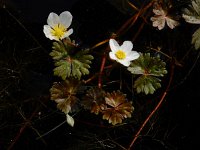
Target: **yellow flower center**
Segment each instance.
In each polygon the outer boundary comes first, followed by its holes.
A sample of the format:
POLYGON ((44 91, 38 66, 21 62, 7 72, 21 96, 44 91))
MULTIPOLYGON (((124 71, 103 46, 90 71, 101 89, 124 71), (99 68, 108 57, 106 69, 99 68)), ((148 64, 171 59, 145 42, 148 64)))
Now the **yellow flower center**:
POLYGON ((51 31, 51 34, 59 39, 61 39, 63 35, 64 35, 67 30, 62 24, 58 24, 54 26, 51 31))
POLYGON ((126 55, 124 51, 120 50, 118 50, 115 54, 115 55, 118 59, 122 59, 126 58, 126 55))

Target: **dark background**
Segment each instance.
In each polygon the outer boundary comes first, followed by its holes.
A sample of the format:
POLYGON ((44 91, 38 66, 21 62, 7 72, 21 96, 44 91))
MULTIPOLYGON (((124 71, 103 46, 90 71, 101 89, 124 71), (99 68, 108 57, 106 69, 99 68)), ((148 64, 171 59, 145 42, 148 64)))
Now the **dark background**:
MULTIPOLYGON (((104 0, 73 0, 49 1, 45 0, 41 1, 37 0, 12 0, 10 1, 1 1, 1 5, 7 7, 0 10, 0 85, 0 149, 7 149, 13 142, 17 138, 16 142, 12 149, 56 149, 60 150, 65 149, 69 150, 96 149, 122 149, 114 141, 126 147, 130 144, 133 134, 139 127, 158 101, 154 99, 157 95, 147 97, 142 100, 138 99, 139 105, 145 107, 142 112, 136 113, 134 126, 127 125, 111 128, 108 126, 100 126, 98 118, 95 115, 84 112, 84 116, 77 114, 75 121, 75 127, 71 128, 66 123, 46 135, 42 139, 37 139, 37 130, 41 134, 46 133, 65 120, 65 116, 56 109, 55 103, 49 100, 49 90, 53 82, 58 79, 53 76, 53 63, 49 53, 51 50, 52 42, 43 35, 43 26, 46 22, 47 17, 50 12, 54 12, 59 14, 63 11, 67 10, 71 12, 73 16, 73 22, 71 26, 74 30, 74 34, 70 37, 83 47, 89 47, 109 37, 114 32, 121 27, 126 20, 130 18, 133 12, 120 1, 104 0), (33 113, 34 115, 28 127, 20 134, 20 129, 24 124, 25 118, 29 118, 33 113), (16 135, 20 135, 19 139, 16 135)), ((176 67, 173 82, 165 101, 159 111, 154 116, 141 134, 142 135, 135 144, 134 149, 139 150, 182 150, 195 149, 199 144, 199 123, 200 119, 199 114, 200 107, 199 102, 200 98, 199 79, 200 73, 199 69, 200 65, 198 58, 199 52, 194 50, 187 55, 182 67, 176 67)), ((140 35, 134 42, 134 48, 143 48, 142 46, 149 41, 160 43, 166 46, 166 41, 173 39, 177 49, 176 56, 178 58, 187 52, 190 47, 191 36, 198 26, 188 24, 181 20, 182 25, 173 31, 169 29, 159 31, 152 27, 150 20, 145 26, 140 35)), ((131 39, 141 22, 139 20, 131 31, 124 36, 125 40, 131 39)), ((179 0, 177 10, 179 12, 184 5, 179 0)), ((142 3, 138 1, 136 5, 140 6, 142 3)))

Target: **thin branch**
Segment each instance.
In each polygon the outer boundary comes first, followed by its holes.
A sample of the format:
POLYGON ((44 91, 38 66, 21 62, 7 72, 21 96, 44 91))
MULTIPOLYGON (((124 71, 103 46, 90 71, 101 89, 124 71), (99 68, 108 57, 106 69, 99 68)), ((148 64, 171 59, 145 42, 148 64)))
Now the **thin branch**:
POLYGON ((98 87, 101 88, 102 86, 102 76, 105 64, 106 60, 106 54, 104 53, 102 60, 100 71, 98 82, 98 87))
POLYGON ((161 106, 166 96, 168 91, 173 79, 174 73, 174 60, 171 64, 171 69, 170 78, 167 86, 161 97, 161 98, 156 106, 148 116, 140 127, 136 134, 135 135, 130 145, 129 146, 128 150, 131 150, 132 147, 136 141, 138 139, 139 135, 147 123, 155 113, 161 106))
POLYGON ((9 16, 13 18, 24 30, 26 33, 27 31, 27 33, 36 43, 39 47, 45 50, 46 53, 47 51, 45 49, 34 36, 33 34, 32 36, 32 33, 18 20, 8 9, 4 8, 6 12, 7 12, 9 16))
POLYGON ((49 131, 43 134, 36 138, 36 140, 40 139, 47 135, 61 126, 66 123, 66 120, 62 122, 58 125, 49 131))
POLYGON ((39 108, 37 107, 35 110, 27 120, 25 120, 23 125, 19 130, 17 134, 12 142, 8 148, 8 150, 11 150, 14 146, 15 144, 19 139, 25 130, 30 124, 30 122, 35 115, 39 108))

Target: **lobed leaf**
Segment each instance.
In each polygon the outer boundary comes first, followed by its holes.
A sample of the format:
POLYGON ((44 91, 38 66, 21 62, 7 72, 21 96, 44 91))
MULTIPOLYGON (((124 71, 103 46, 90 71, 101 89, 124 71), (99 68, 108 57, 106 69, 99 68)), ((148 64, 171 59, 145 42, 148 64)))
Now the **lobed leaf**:
POLYGON ((194 46, 196 50, 200 49, 200 27, 199 30, 198 28, 192 36, 192 42, 190 43, 194 44, 194 46))
POLYGON ((188 6, 190 7, 183 9, 183 13, 182 16, 185 20, 186 22, 194 24, 200 24, 200 0, 192 0, 192 4, 188 6))
POLYGON ((151 57, 149 52, 145 54, 140 54, 140 57, 137 59, 133 61, 132 62, 128 68, 127 69, 133 74, 145 75, 158 76, 165 76, 163 75, 167 73, 166 67, 165 69, 166 63, 162 61, 159 57, 160 56, 155 57, 151 57))
POLYGON ((104 102, 105 92, 104 90, 97 87, 92 87, 92 88, 88 90, 86 94, 83 98, 82 101, 82 105, 83 105, 85 109, 89 109, 91 112, 92 113, 99 114, 99 113, 101 109, 101 104, 105 103, 104 102))
POLYGON ((75 95, 80 85, 80 81, 79 81, 75 79, 70 79, 72 80, 66 80, 62 82, 54 82, 52 88, 50 89, 51 99, 52 100, 54 100, 57 104, 57 108, 66 114, 67 114, 71 111, 72 107, 76 102, 78 99, 75 95))
POLYGON ((102 107, 103 109, 102 114, 103 112, 103 119, 108 120, 109 123, 112 123, 112 125, 115 125, 119 123, 122 123, 123 119, 132 117, 131 116, 132 111, 133 113, 134 108, 131 103, 126 100, 126 95, 119 91, 115 92, 115 91, 111 93, 107 93, 105 97, 105 102, 106 104, 102 107))
POLYGON ((134 84, 134 88, 136 89, 137 93, 141 93, 142 92, 146 94, 152 94, 156 91, 155 90, 161 87, 161 83, 160 85, 161 80, 157 77, 163 77, 167 72, 166 67, 166 63, 161 60, 158 56, 156 57, 151 57, 149 52, 145 54, 141 54, 139 58, 138 59, 133 61, 127 69, 133 74, 140 75, 135 81, 134 84))
POLYGON ((69 40, 68 42, 63 42, 59 41, 53 43, 53 49, 51 53, 50 54, 54 60, 55 66, 56 66, 54 70, 54 75, 59 76, 64 80, 68 77, 72 77, 80 79, 83 76, 81 75, 85 75, 89 74, 89 70, 91 62, 93 58, 93 56, 89 54, 89 49, 83 50, 74 51, 78 49, 75 46, 73 50, 73 47, 69 44, 69 40))
POLYGON ((152 94, 154 93, 156 89, 157 89, 161 87, 160 81, 162 81, 156 77, 151 76, 147 76, 143 75, 144 76, 140 76, 134 83, 134 88, 136 88, 137 93, 139 93, 143 92, 147 95, 148 94, 152 94))

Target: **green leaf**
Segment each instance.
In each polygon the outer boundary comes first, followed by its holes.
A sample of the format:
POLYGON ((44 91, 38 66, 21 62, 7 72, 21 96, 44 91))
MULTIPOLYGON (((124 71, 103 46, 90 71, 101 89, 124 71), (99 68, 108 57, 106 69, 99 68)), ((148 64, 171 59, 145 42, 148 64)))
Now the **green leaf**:
POLYGON ((59 76, 64 80, 68 77, 72 76, 71 75, 71 63, 67 61, 61 60, 55 63, 56 68, 54 70, 54 75, 59 76))
POLYGON ((51 53, 50 54, 54 60, 55 67, 54 71, 54 75, 59 76, 64 80, 68 77, 72 77, 80 79, 83 76, 81 75, 85 75, 89 74, 89 72, 90 64, 92 63, 91 61, 93 58, 93 56, 89 54, 89 49, 83 50, 81 50, 76 47, 69 44, 69 41, 65 42, 64 42, 58 41, 60 42, 54 42, 53 45, 53 49, 51 53))
POLYGON ((51 53, 50 54, 54 60, 59 60, 67 56, 68 54, 68 53, 65 47, 66 47, 68 46, 60 41, 57 42, 53 42, 53 48, 52 46, 53 49, 51 53))
POLYGON ((147 75, 156 76, 165 76, 163 75, 167 73, 166 67, 165 69, 166 63, 162 61, 159 57, 160 56, 155 57, 151 57, 149 52, 145 54, 140 54, 140 57, 137 59, 133 61, 132 62, 128 68, 127 69, 133 74, 147 75))
POLYGON ((200 47, 200 28, 195 31, 195 32, 192 36, 192 42, 190 43, 194 44, 195 49, 198 50, 200 47))
POLYGON ((150 56, 150 53, 145 53, 147 54, 140 54, 140 57, 132 62, 128 68, 127 69, 133 74, 140 75, 136 80, 134 83, 134 88, 136 89, 137 93, 141 93, 142 92, 146 94, 152 94, 156 91, 155 90, 161 87, 160 81, 159 77, 163 77, 167 72, 166 67, 166 63, 161 60, 159 56, 153 57, 150 56))
POLYGON ((160 82, 161 80, 156 77, 151 76, 147 76, 143 75, 139 77, 134 83, 134 88, 136 88, 137 93, 141 93, 142 92, 146 94, 146 95, 148 94, 152 94, 154 93, 156 89, 160 88, 161 86, 160 82))

